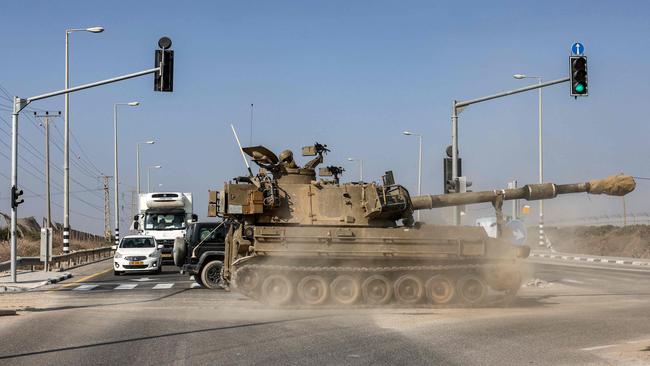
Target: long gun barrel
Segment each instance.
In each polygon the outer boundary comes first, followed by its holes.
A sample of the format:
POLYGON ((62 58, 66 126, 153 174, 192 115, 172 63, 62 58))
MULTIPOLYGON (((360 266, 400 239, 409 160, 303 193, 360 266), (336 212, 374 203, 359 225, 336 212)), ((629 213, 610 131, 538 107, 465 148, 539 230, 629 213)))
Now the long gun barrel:
POLYGON ((603 194, 615 196, 623 196, 631 192, 635 189, 636 184, 633 177, 621 174, 608 177, 604 179, 590 181, 585 183, 563 184, 558 185, 553 183, 531 184, 526 185, 520 188, 475 192, 443 194, 444 195, 424 195, 411 197, 413 210, 429 209, 479 203, 494 202, 500 195, 505 200, 514 200, 521 199, 530 200, 551 199, 561 194, 578 193, 603 194))

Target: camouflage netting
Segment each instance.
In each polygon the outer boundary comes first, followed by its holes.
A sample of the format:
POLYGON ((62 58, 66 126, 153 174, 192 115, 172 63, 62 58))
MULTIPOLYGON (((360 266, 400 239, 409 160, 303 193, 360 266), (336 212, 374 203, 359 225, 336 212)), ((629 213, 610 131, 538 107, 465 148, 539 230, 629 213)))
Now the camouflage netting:
POLYGON ((610 176, 606 178, 597 180, 593 180, 589 182, 589 193, 594 194, 604 194, 616 196, 623 196, 635 190, 636 184, 632 176, 617 174, 619 175, 610 176))

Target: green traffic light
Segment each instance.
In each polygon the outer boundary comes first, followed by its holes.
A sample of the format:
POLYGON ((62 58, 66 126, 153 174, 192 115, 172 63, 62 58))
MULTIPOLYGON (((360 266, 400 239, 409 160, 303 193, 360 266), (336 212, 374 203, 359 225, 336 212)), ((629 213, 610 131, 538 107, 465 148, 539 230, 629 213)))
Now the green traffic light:
POLYGON ((585 90, 585 86, 581 83, 577 83, 575 87, 575 91, 578 93, 583 93, 585 90))

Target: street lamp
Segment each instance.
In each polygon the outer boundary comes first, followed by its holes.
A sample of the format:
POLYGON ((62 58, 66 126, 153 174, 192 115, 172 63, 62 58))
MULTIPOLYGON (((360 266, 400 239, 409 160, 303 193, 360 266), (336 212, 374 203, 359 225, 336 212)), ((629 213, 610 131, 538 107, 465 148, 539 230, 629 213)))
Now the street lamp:
POLYGON ((151 169, 159 169, 163 167, 160 165, 156 165, 154 166, 149 166, 147 169, 147 179, 148 193, 150 193, 150 173, 151 169))
POLYGON ((136 178, 137 184, 136 188, 138 195, 141 193, 140 186, 140 152, 139 154, 141 144, 148 144, 150 145, 155 144, 155 140, 149 140, 151 141, 146 141, 137 143, 137 156, 136 160, 137 166, 137 171, 136 178))
MULTIPOLYGON (((410 136, 417 136, 419 140, 419 150, 418 171, 418 196, 422 195, 421 194, 421 184, 422 162, 422 135, 420 134, 414 133, 407 131, 403 131, 403 135, 410 136)), ((417 210, 417 221, 420 221, 420 214, 421 210, 417 210)))
MULTIPOLYGON (((542 88, 538 88, 538 131, 539 165, 539 184, 543 183, 543 149, 542 138, 543 134, 542 123, 542 88)), ((543 221, 544 221, 543 214, 543 200, 539 200, 539 245, 543 246, 545 242, 544 238, 543 221)), ((531 76, 524 74, 516 74, 512 76, 517 79, 521 79, 532 78, 538 80, 538 84, 542 84, 542 76, 531 76)))
MULTIPOLYGON (((70 228, 69 217, 69 138, 69 93, 65 93, 64 110, 64 214, 63 237, 63 249, 64 253, 69 253, 69 232, 70 228)), ((104 31, 104 27, 96 26, 97 27, 67 29, 65 32, 65 89, 69 89, 69 35, 73 32, 81 32, 100 33, 104 31)))
POLYGON ((363 160, 358 158, 356 158, 348 157, 347 160, 350 161, 358 161, 360 165, 360 182, 363 182, 363 160))
POLYGON ((118 150, 117 115, 117 106, 129 106, 134 107, 139 105, 139 102, 129 102, 127 103, 114 103, 114 181, 115 185, 114 192, 115 225, 115 239, 116 245, 119 245, 119 186, 118 163, 118 150))

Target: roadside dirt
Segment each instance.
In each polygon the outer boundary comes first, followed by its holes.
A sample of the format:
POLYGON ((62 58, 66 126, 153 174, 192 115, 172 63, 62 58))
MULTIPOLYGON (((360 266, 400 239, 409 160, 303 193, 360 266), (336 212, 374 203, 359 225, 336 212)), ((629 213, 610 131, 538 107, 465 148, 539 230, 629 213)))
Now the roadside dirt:
MULTIPOLYGON (((555 228, 557 227, 546 227, 545 231, 555 250, 561 252, 585 254, 604 256, 614 256, 650 259, 650 225, 632 225, 623 227, 608 225, 604 226, 582 226, 555 228)), ((533 248, 537 247, 537 236, 536 228, 529 234, 529 244, 533 248)))

